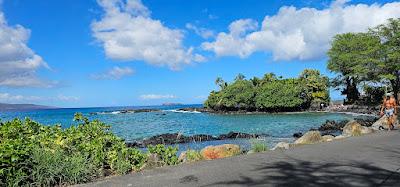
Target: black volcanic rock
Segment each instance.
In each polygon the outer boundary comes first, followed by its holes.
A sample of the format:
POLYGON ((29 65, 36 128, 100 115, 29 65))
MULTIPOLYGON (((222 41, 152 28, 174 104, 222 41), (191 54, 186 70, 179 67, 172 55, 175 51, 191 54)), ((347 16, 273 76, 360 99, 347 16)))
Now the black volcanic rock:
POLYGON ((227 134, 223 134, 218 137, 219 140, 232 139, 243 139, 258 138, 262 136, 263 135, 257 134, 252 134, 236 132, 230 132, 227 134))
POLYGON ((299 138, 303 136, 303 133, 299 132, 300 133, 294 133, 293 136, 295 138, 299 138))
POLYGON ((93 112, 89 113, 90 115, 105 114, 111 114, 115 112, 119 113, 119 114, 136 113, 140 113, 155 112, 159 112, 162 110, 158 109, 124 109, 124 110, 108 111, 97 112, 93 112))
POLYGON ((132 142, 128 142, 125 144, 129 147, 139 147, 143 148, 148 146, 149 145, 166 144, 164 145, 178 144, 194 142, 200 142, 217 140, 238 139, 244 139, 257 138, 266 136, 267 135, 256 134, 252 134, 236 132, 231 132, 227 134, 222 134, 217 137, 211 135, 201 134, 194 135, 190 136, 186 136, 179 133, 169 133, 153 136, 149 138, 143 140, 132 142))
POLYGON ((348 120, 341 121, 339 122, 328 120, 327 121, 317 129, 320 131, 340 131, 348 122, 348 120))

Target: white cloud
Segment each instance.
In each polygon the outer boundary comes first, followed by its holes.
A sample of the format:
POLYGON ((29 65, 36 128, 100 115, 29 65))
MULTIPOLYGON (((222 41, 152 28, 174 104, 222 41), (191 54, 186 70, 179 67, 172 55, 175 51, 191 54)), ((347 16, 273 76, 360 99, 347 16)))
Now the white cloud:
POLYGON ((142 95, 141 94, 140 99, 145 100, 151 100, 166 99, 173 99, 178 98, 174 95, 170 95, 170 94, 165 95, 153 94, 145 94, 147 95, 142 95))
POLYGON ((162 66, 167 66, 172 69, 179 69, 182 65, 190 63, 197 60, 198 54, 193 55, 193 48, 185 48, 183 45, 184 34, 181 30, 165 27, 159 20, 155 20, 150 17, 150 11, 144 6, 140 0, 98 0, 98 4, 103 8, 105 13, 101 19, 92 23, 91 28, 94 36, 102 45, 107 57, 114 60, 129 61, 142 60, 153 65, 162 66))
POLYGON ((229 33, 219 33, 217 37, 215 42, 204 42, 202 45, 203 49, 213 51, 219 56, 228 56, 237 55, 242 58, 246 57, 252 53, 253 49, 252 45, 247 42, 243 37, 247 32, 256 30, 258 26, 257 22, 251 19, 243 19, 232 22, 229 27, 229 33))
POLYGON ((36 96, 28 96, 18 95, 14 95, 7 93, 0 93, 0 102, 32 102, 41 100, 43 98, 36 96))
POLYGON ((198 27, 190 23, 187 23, 186 26, 186 28, 193 31, 198 35, 202 37, 203 39, 207 39, 215 37, 215 34, 213 30, 212 32, 212 30, 200 27, 198 27))
POLYGON ((43 61, 43 59, 27 46, 28 41, 30 37, 30 30, 27 29, 20 25, 13 26, 9 26, 3 13, 4 12, 0 12, 0 86, 15 87, 50 87, 57 83, 43 80, 38 77, 36 71, 40 68, 45 68, 50 69, 46 62, 43 61))
POLYGON ((79 100, 79 97, 73 96, 67 96, 60 94, 58 96, 53 99, 56 100, 61 101, 74 102, 79 100))
POLYGON ((71 102, 75 102, 79 100, 79 97, 73 96, 67 96, 60 94, 57 96, 53 97, 33 96, 22 95, 16 94, 4 93, 0 93, 0 102, 9 103, 29 103, 34 102, 53 101, 58 101, 71 102))
POLYGON ((239 20, 232 23, 229 27, 229 33, 220 32, 214 42, 203 42, 202 48, 209 51, 213 51, 217 56, 237 56, 244 58, 257 51, 268 52, 272 52, 273 56, 275 60, 290 60, 294 59, 305 60, 319 59, 324 57, 329 48, 332 37, 337 34, 348 32, 364 32, 369 28, 384 23, 389 18, 396 18, 400 17, 400 2, 387 3, 382 5, 376 3, 371 5, 361 4, 349 5, 347 0, 337 0, 328 7, 324 9, 320 10, 313 8, 302 8, 298 9, 292 6, 287 6, 281 7, 278 13, 272 16, 266 16, 263 21, 260 29, 250 32, 257 28, 254 21, 239 20))
POLYGON ((99 74, 94 74, 90 76, 94 79, 102 80, 100 79, 105 79, 118 80, 124 77, 124 76, 128 76, 134 74, 134 70, 132 68, 126 67, 120 67, 116 66, 106 72, 99 74))

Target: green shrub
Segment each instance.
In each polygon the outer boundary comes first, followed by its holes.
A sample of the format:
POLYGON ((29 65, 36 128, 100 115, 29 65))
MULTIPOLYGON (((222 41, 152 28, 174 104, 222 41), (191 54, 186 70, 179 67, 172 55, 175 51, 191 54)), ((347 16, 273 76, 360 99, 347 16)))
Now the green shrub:
POLYGON ((256 152, 255 153, 259 152, 263 152, 268 150, 268 148, 265 143, 264 141, 256 140, 251 140, 251 148, 252 152, 256 152))
POLYGON ((151 146, 153 145, 148 146, 148 149, 149 153, 153 154, 157 154, 161 159, 164 163, 166 165, 174 165, 178 164, 178 156, 177 158, 178 147, 173 147, 171 146, 165 147, 165 145, 161 145, 151 146))
POLYGON ((200 151, 194 150, 189 149, 189 150, 186 151, 186 158, 188 162, 193 162, 198 161, 203 159, 202 155, 201 155, 200 151))
MULTIPOLYGON (((117 174, 123 174, 132 171, 140 170, 147 161, 147 155, 136 149, 126 147, 124 140, 116 136, 112 133, 107 125, 97 120, 90 121, 80 114, 75 114, 75 120, 79 123, 63 130, 60 126, 45 126, 26 118, 24 121, 17 119, 0 124, 0 186, 46 186, 69 185, 90 181, 95 178, 100 177, 105 175, 107 170, 117 174)), ((172 165, 177 164, 177 160, 176 156, 177 148, 159 146, 156 150, 167 165, 172 165)))
POLYGON ((87 157, 79 154, 67 155, 61 150, 57 150, 53 151, 45 150, 41 148, 38 148, 33 151, 32 157, 34 165, 33 164, 31 176, 34 186, 54 186, 60 183, 67 184, 75 184, 89 181, 96 176, 95 166, 91 164, 91 162, 87 161, 87 157))

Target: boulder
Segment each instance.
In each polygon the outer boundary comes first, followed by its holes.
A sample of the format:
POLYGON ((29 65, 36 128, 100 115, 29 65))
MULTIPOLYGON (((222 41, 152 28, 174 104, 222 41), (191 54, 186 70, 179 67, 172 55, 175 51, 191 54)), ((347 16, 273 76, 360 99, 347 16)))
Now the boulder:
POLYGON ((331 135, 325 135, 323 136, 322 137, 323 141, 328 142, 332 141, 335 137, 331 135))
POLYGON ((343 130, 342 135, 347 136, 358 136, 362 135, 362 133, 363 127, 356 121, 355 120, 348 122, 343 128, 343 130))
POLYGON ((363 126, 361 130, 361 134, 369 134, 374 132, 374 131, 371 127, 367 127, 363 126))
POLYGON ((207 160, 211 160, 215 159, 224 158, 232 156, 237 155, 240 153, 240 148, 238 145, 230 144, 222 144, 224 145, 213 146, 209 146, 202 149, 200 153, 201 153, 202 157, 207 160))
POLYGON ((377 131, 379 130, 383 130, 388 128, 388 118, 385 116, 381 118, 377 121, 371 126, 373 130, 377 131))
POLYGON ((278 142, 280 143, 276 144, 274 148, 270 150, 286 150, 290 148, 290 144, 285 142, 278 142))
POLYGON ((310 131, 308 132, 298 139, 296 140, 294 144, 312 144, 316 143, 321 142, 323 141, 322 137, 319 131, 310 131))

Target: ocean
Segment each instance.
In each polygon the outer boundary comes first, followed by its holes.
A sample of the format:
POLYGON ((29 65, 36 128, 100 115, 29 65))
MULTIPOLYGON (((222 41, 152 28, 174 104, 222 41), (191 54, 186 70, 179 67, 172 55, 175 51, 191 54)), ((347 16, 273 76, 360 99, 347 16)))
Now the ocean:
MULTIPOLYGON (((293 134, 299 132, 305 132, 312 128, 317 128, 327 120, 349 120, 356 117, 350 114, 328 113, 292 113, 270 114, 231 114, 227 115, 221 114, 214 114, 194 112, 188 112, 176 111, 180 108, 195 107, 200 107, 203 105, 175 105, 173 106, 156 106, 134 107, 81 108, 72 108, 52 109, 25 111, 0 111, 0 117, 1 121, 10 120, 14 118, 23 118, 28 117, 36 121, 46 125, 53 125, 58 124, 65 128, 74 123, 72 119, 76 112, 81 112, 90 119, 98 119, 110 125, 113 132, 127 141, 134 141, 165 133, 181 133, 185 135, 203 134, 216 135, 225 134, 232 131, 237 132, 263 134, 267 135, 265 141, 270 147, 281 141, 293 141, 293 134), (161 111, 137 113, 121 113, 117 111, 126 109, 157 109, 161 111)), ((189 148, 198 149, 208 145, 212 145, 226 143, 236 143, 245 147, 249 147, 249 140, 226 140, 218 141, 186 144, 179 146, 189 148)))

